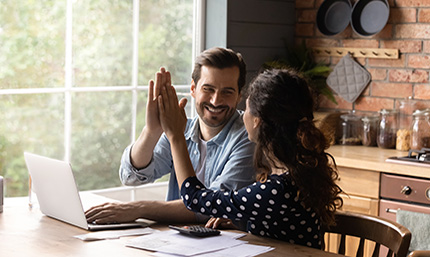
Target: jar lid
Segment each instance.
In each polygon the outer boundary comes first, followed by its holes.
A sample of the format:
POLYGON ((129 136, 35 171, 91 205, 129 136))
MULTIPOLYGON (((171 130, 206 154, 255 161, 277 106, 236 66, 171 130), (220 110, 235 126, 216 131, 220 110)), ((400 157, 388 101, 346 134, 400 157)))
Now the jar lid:
POLYGON ((343 119, 350 119, 354 120, 359 119, 362 117, 363 117, 363 113, 355 110, 351 110, 346 113, 342 114, 340 117, 343 119))
POLYGON ((366 115, 368 116, 364 116, 362 119, 363 122, 367 122, 374 121, 378 120, 380 118, 376 115, 366 115))
POLYGON ((410 96, 406 98, 399 101, 400 104, 409 104, 414 105, 419 101, 412 99, 412 96, 410 96))
POLYGON ((360 120, 361 116, 360 116, 356 114, 344 114, 340 116, 341 119, 346 120, 351 120, 353 121, 360 120))
POLYGON ((378 112, 381 114, 394 114, 398 113, 398 110, 394 109, 382 109, 378 112))
POLYGON ((413 113, 413 116, 426 116, 430 115, 430 108, 426 108, 426 109, 415 110, 413 113))

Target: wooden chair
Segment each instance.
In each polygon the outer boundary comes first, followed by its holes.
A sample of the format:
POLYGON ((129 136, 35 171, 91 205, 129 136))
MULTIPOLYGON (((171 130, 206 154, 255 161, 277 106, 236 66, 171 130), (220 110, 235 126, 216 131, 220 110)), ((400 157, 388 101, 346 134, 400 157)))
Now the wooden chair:
POLYGON ((394 252, 394 257, 406 257, 410 243, 411 237, 410 231, 406 228, 399 224, 380 217, 350 212, 337 211, 335 215, 336 217, 336 225, 326 230, 325 233, 331 233, 340 234, 340 242, 337 253, 341 254, 345 254, 345 248, 347 235, 359 238, 359 244, 356 253, 356 257, 362 257, 364 253, 364 245, 365 241, 373 241, 375 246, 373 250, 372 257, 379 256, 380 250, 380 246, 383 245, 389 249, 387 256, 392 256, 394 252))

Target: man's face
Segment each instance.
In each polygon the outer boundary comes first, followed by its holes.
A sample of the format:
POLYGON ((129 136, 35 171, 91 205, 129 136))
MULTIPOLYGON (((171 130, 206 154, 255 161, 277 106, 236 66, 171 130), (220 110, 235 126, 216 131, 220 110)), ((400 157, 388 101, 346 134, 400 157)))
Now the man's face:
POLYGON ((212 67, 202 66, 200 79, 196 85, 193 81, 191 87, 191 95, 195 98, 196 104, 196 110, 203 123, 209 127, 214 128, 222 128, 233 115, 240 100, 240 96, 238 87, 239 69, 238 67, 219 69, 212 67))

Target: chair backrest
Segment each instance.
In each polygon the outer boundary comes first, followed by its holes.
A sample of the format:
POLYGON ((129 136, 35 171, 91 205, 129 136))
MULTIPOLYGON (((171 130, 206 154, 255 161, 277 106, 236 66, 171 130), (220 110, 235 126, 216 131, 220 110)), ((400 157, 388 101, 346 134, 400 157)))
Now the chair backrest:
POLYGON ((364 244, 366 240, 374 241, 375 245, 372 256, 373 257, 379 256, 380 246, 383 245, 389 249, 387 256, 405 257, 407 256, 409 246, 411 239, 411 234, 408 229, 399 224, 383 218, 370 215, 349 212, 337 211, 335 215, 336 219, 336 225, 331 227, 324 232, 329 233, 340 234, 340 242, 338 250, 338 254, 345 254, 346 236, 353 236, 361 239, 360 240, 356 254, 357 257, 362 257, 364 253, 364 244))

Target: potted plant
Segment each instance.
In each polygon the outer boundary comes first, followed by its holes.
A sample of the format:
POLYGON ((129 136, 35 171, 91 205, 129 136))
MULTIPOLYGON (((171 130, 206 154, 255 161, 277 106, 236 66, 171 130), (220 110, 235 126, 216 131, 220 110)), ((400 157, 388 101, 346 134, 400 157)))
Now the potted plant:
POLYGON ((331 90, 327 84, 326 80, 332 69, 328 66, 322 63, 317 63, 314 59, 312 55, 311 49, 307 47, 304 41, 301 44, 293 46, 286 45, 286 56, 267 62, 263 66, 263 68, 292 68, 299 72, 304 78, 308 80, 309 85, 313 91, 317 101, 319 95, 323 95, 331 101, 336 104, 338 104, 331 90))

